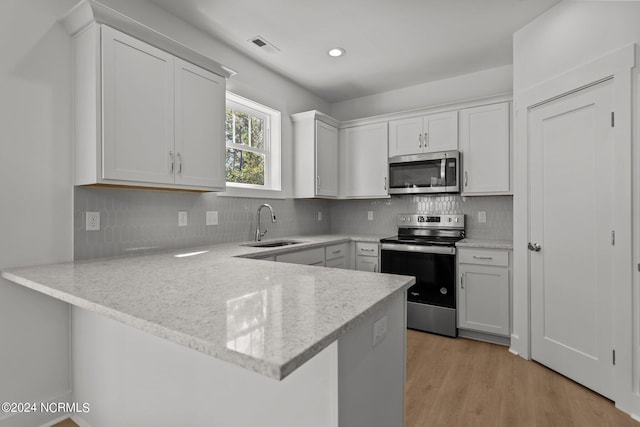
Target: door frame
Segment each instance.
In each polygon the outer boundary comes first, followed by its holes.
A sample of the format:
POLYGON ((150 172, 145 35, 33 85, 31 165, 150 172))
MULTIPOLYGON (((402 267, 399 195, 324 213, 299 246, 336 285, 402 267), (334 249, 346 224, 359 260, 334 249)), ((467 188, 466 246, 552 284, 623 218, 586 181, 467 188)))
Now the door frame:
POLYGON ((614 215, 616 238, 614 249, 613 339, 616 356, 613 397, 617 407, 626 412, 640 414, 640 400, 637 393, 638 384, 632 380, 634 370, 632 337, 633 333, 633 307, 631 303, 634 294, 631 286, 633 278, 632 243, 632 73, 635 63, 636 44, 631 44, 541 83, 519 94, 514 99, 514 184, 514 224, 513 321, 510 351, 526 359, 531 357, 530 255, 527 246, 530 226, 529 209, 530 202, 529 161, 530 143, 529 138, 529 109, 572 93, 604 80, 613 78, 613 108, 615 112, 614 143, 614 154, 616 161, 614 181, 614 201, 616 208, 614 215))

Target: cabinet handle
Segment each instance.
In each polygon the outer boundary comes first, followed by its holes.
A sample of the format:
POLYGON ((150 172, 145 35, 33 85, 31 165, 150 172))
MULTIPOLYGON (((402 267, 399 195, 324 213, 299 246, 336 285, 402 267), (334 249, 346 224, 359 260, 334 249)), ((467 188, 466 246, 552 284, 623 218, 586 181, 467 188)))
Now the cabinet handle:
POLYGON ((424 139, 425 143, 425 147, 428 147, 429 143, 429 136, 428 132, 425 132, 425 136, 424 139))
POLYGON ((386 192, 387 188, 387 178, 385 175, 384 180, 384 189, 386 192))
POLYGON ((423 134, 419 133, 418 138, 419 144, 419 148, 422 148, 422 135, 423 134))
POLYGON ((468 186, 468 173, 466 170, 464 173, 464 185, 465 187, 468 186))
POLYGON ((180 152, 177 152, 178 166, 178 174, 182 174, 182 157, 180 152))
POLYGON ((460 277, 460 281, 461 289, 464 289, 463 276, 462 274, 460 277))
POLYGON ((318 174, 317 179, 317 189, 319 192, 320 188, 320 177, 318 174))
POLYGON ((493 258, 494 257, 486 256, 475 256, 474 254, 473 258, 475 259, 482 260, 492 260, 493 258))
POLYGON ((175 160, 173 151, 169 151, 170 163, 170 174, 174 175, 174 166, 175 160))
POLYGON ((363 248, 359 249, 364 252, 373 252, 376 250, 372 249, 368 249, 363 248))
POLYGON ((335 254, 339 254, 343 251, 339 250, 336 250, 332 252, 335 256, 335 254))

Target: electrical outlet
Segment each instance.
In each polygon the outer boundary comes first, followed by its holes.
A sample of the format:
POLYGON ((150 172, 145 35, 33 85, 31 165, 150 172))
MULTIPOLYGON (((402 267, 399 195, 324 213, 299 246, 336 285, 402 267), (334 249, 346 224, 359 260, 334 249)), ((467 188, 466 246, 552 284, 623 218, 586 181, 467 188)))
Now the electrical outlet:
POLYGON ((207 226, 214 225, 218 225, 218 212, 216 211, 206 211, 206 224, 207 226))
POLYGON ((367 216, 369 221, 373 221, 374 216, 373 215, 373 211, 368 211, 367 216))
POLYGON ((100 212, 86 212, 86 231, 96 231, 100 230, 100 212))
POLYGON ((486 211, 479 211, 478 214, 478 222, 481 223, 486 223, 486 211))
POLYGON ((186 211, 179 211, 178 214, 178 225, 179 227, 183 227, 188 225, 188 212, 186 211))
POLYGON ((322 221, 322 212, 320 211, 318 211, 317 215, 318 221, 322 221))
POLYGON ((387 317, 386 315, 375 322, 373 326, 373 346, 377 345, 384 337, 387 332, 387 317))

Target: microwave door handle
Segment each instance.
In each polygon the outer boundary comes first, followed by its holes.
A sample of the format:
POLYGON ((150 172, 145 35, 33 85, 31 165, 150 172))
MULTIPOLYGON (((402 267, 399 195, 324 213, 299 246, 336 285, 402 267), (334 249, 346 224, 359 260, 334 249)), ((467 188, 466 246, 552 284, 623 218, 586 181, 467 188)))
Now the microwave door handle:
POLYGON ((446 185, 446 160, 448 159, 442 159, 441 162, 440 181, 443 184, 441 185, 446 185))

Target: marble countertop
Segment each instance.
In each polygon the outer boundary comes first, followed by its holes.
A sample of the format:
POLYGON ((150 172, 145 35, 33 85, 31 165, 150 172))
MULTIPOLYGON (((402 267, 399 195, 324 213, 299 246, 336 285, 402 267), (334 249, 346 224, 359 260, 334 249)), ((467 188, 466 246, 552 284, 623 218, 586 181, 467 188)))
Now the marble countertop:
POLYGON ((480 239, 466 238, 456 242, 456 247, 471 247, 475 248, 498 249, 504 249, 513 250, 513 242, 509 240, 502 240, 480 239))
POLYGON ((101 259, 10 269, 3 271, 1 277, 76 306, 99 313, 133 327, 275 379, 282 379, 315 355, 368 315, 414 283, 413 277, 281 263, 255 259, 247 259, 349 241, 377 241, 376 237, 330 235, 326 236, 294 236, 290 239, 303 242, 292 246, 266 249, 250 247, 237 243, 146 255, 101 259))

